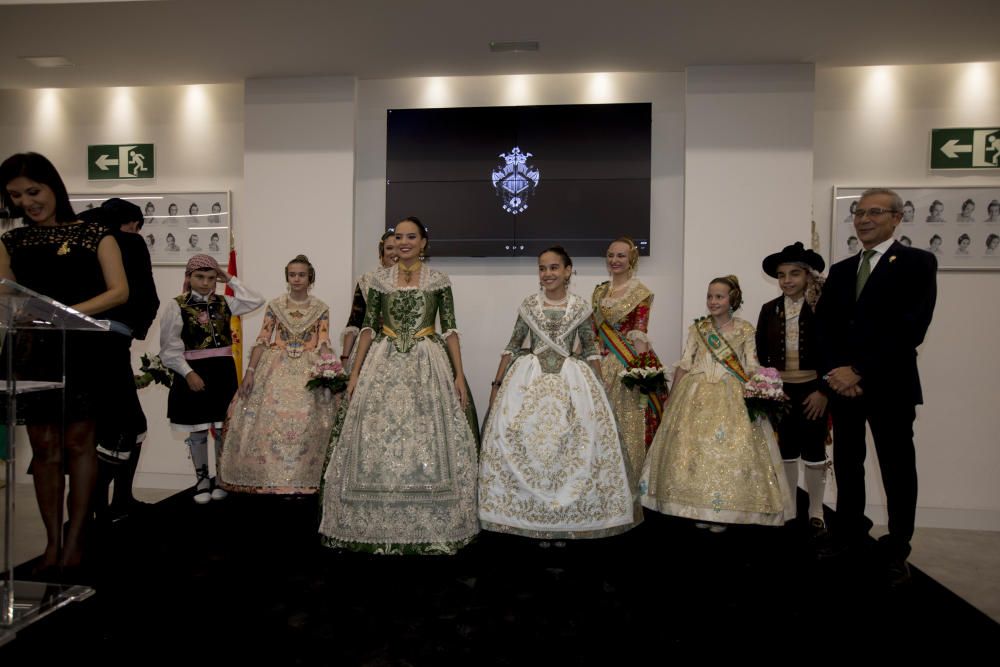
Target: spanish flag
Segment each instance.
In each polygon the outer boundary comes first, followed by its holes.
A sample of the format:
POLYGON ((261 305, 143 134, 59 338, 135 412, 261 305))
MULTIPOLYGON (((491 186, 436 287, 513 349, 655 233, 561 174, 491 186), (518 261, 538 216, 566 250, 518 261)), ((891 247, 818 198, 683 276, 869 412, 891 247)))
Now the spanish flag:
MULTIPOLYGON (((231 321, 232 350, 236 368, 238 383, 242 382, 242 364, 243 360, 242 355, 242 325, 240 316, 232 316, 231 321)), ((235 247, 235 239, 231 230, 230 235, 230 251, 227 272, 232 276, 237 276, 237 259, 235 247)), ((234 296, 234 292, 228 284, 225 289, 225 294, 229 296, 234 296)))

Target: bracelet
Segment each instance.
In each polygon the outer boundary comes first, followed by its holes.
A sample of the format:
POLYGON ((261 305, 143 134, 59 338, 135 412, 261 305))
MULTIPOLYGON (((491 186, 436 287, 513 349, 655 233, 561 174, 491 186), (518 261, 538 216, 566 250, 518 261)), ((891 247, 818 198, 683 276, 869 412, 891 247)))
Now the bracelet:
POLYGON ((246 373, 254 373, 255 371, 255 367, 249 367, 246 369, 246 373))
POLYGON ((502 385, 502 380, 495 380, 491 382, 491 386, 496 387, 498 387, 502 385))
POLYGON ((342 355, 338 358, 343 359, 349 359, 349 355, 342 355))

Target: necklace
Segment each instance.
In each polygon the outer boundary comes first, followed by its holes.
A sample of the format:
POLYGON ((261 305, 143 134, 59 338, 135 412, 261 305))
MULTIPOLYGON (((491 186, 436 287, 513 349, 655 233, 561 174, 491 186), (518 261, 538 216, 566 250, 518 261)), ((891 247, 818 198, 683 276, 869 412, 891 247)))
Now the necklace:
POLYGON ((716 323, 716 327, 721 330, 723 328, 728 325, 732 323, 733 319, 731 316, 725 323, 720 324, 716 323))
POLYGON ((558 300, 549 299, 548 297, 543 295, 543 299, 544 305, 559 306, 567 305, 569 297, 569 293, 567 292, 562 299, 558 300))
POLYGON ((623 292, 627 290, 633 283, 634 279, 630 278, 625 281, 619 285, 615 285, 614 280, 611 281, 611 286, 608 294, 612 295, 619 292, 623 292))
POLYGON ((396 265, 403 276, 404 280, 408 286, 411 282, 414 274, 420 270, 422 266, 422 262, 418 259, 412 266, 408 268, 401 263, 396 265))

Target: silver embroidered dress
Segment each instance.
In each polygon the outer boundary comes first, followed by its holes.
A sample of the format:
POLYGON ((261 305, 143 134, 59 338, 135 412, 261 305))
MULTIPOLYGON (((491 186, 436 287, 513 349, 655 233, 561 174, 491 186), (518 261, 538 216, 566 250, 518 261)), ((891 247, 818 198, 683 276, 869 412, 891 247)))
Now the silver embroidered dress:
POLYGON ((601 537, 627 531, 633 524, 635 507, 626 470, 627 463, 612 410, 601 383, 586 361, 599 359, 588 301, 570 293, 565 309, 544 307, 541 295, 531 295, 522 303, 510 342, 504 352, 515 356, 504 377, 483 432, 479 488, 480 518, 485 529, 544 539, 601 537), (522 349, 525 340, 529 341, 530 349, 522 349))
POLYGON ((397 287, 398 266, 375 271, 368 292, 366 315, 361 331, 372 330, 373 342, 364 361, 353 397, 334 427, 330 459, 324 477, 320 532, 326 545, 376 553, 453 553, 472 539, 479 530, 476 505, 477 435, 471 425, 477 423, 470 395, 468 412, 463 410, 455 392, 454 373, 443 338, 457 334, 452 291, 447 275, 422 266, 417 287, 397 287), (435 333, 435 318, 440 317, 443 334, 435 333))

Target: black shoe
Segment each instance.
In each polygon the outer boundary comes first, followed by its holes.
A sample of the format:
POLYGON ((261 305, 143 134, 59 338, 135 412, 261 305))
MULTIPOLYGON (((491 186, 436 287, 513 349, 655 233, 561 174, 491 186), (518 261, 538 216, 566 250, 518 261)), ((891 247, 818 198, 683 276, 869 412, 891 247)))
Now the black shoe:
POLYGON ((828 533, 826 538, 817 541, 816 551, 816 555, 819 560, 836 560, 842 558, 851 551, 850 544, 830 538, 828 533))
POLYGON ((861 562, 865 561, 869 558, 870 544, 864 540, 849 541, 837 538, 836 534, 824 531, 822 536, 814 540, 817 559, 823 561, 836 561, 861 562))
POLYGON ((822 518, 812 517, 809 521, 808 527, 810 540, 816 543, 820 543, 827 539, 829 534, 822 518))
POLYGON ((898 590, 907 587, 912 581, 912 577, 909 565, 905 559, 899 558, 889 559, 886 571, 888 583, 891 590, 898 590))

